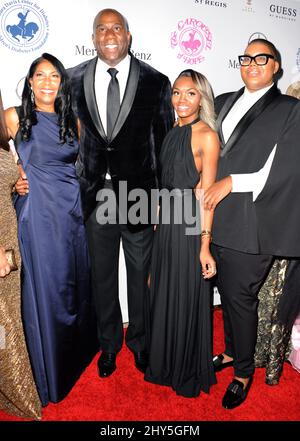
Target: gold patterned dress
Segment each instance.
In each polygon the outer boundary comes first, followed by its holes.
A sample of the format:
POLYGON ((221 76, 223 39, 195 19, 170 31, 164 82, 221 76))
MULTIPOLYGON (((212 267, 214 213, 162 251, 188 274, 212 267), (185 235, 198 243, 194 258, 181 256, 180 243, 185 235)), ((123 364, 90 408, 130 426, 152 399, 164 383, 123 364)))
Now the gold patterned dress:
POLYGON ((17 416, 34 419, 41 419, 41 406, 34 382, 24 336, 21 316, 20 269, 21 264, 17 238, 17 225, 15 213, 11 199, 11 191, 13 184, 18 179, 18 171, 11 154, 0 148, 0 246, 8 249, 13 248, 15 253, 19 270, 13 271, 4 278, 0 277, 0 409, 17 416))
MULTIPOLYGON (((266 367, 266 383, 270 385, 278 384, 285 359, 287 360, 292 349, 291 336, 291 328, 279 323, 278 319, 279 307, 279 303, 283 294, 283 287, 285 280, 285 276, 288 265, 288 261, 283 259, 276 259, 266 280, 258 295, 260 301, 258 309, 258 335, 255 356, 255 363, 256 367, 266 367)), ((286 91, 286 94, 294 97, 300 100, 300 80, 291 84, 286 91)))
POLYGON ((285 276, 288 261, 283 259, 276 259, 265 282, 260 291, 258 296, 260 301, 258 308, 258 331, 255 355, 255 367, 266 367, 266 383, 270 385, 278 384, 284 361, 288 359, 290 348, 290 340, 291 330, 278 322, 278 306, 282 292, 285 276))

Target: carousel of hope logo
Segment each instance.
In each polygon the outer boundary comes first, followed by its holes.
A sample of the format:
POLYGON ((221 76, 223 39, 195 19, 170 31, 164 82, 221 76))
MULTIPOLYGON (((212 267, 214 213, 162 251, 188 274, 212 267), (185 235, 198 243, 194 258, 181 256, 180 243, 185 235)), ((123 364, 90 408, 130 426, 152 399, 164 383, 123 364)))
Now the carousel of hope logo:
POLYGON ((204 55, 204 51, 212 48, 212 34, 207 26, 201 20, 193 18, 186 18, 178 21, 176 30, 172 32, 170 42, 172 49, 177 48, 178 50, 177 57, 187 64, 191 64, 191 65, 200 63, 205 59, 204 55))

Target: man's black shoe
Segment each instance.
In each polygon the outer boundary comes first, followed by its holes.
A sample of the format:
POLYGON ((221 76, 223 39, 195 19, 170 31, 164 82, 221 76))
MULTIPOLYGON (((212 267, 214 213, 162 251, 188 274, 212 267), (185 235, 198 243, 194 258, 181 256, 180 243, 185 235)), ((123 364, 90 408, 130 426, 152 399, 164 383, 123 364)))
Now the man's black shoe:
POLYGON ((109 376, 115 371, 116 367, 116 354, 114 353, 105 352, 103 351, 100 356, 98 360, 98 372, 100 377, 107 377, 109 376))
POLYGON ((224 358, 223 354, 220 354, 213 357, 213 361, 214 371, 217 372, 221 371, 225 368, 232 366, 233 366, 233 360, 223 363, 224 358))
POLYGON ((222 406, 227 409, 233 409, 237 407, 242 404, 245 400, 248 394, 252 381, 252 376, 251 376, 245 388, 244 389, 244 384, 240 381, 236 379, 235 379, 230 383, 224 396, 222 402, 222 406))
POLYGON ((140 351, 134 353, 135 365, 137 369, 143 373, 145 373, 148 365, 148 355, 146 351, 140 351))

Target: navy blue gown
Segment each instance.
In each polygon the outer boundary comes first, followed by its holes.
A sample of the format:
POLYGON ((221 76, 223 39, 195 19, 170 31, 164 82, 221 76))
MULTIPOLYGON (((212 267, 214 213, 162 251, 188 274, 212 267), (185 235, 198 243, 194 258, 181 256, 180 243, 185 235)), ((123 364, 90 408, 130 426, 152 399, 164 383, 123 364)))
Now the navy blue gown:
POLYGON ((17 143, 17 149, 28 179, 30 189, 28 196, 18 197, 15 204, 18 220, 18 232, 23 265, 22 272, 22 313, 27 344, 35 380, 41 401, 44 406, 50 402, 58 402, 65 397, 97 351, 97 340, 95 320, 91 298, 88 252, 82 214, 79 186, 76 176, 74 164, 78 151, 78 143, 68 144, 60 144, 58 121, 56 113, 37 112, 38 124, 33 126, 30 140, 17 143))

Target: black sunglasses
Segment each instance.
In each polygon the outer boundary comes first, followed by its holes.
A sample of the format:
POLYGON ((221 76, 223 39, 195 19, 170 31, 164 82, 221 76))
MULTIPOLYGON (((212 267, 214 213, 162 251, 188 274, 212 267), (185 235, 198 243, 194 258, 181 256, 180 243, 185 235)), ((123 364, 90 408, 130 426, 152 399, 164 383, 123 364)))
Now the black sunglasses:
POLYGON ((268 63, 269 59, 275 59, 274 55, 262 53, 254 56, 246 55, 242 55, 238 56, 238 59, 241 66, 248 66, 254 61, 256 65, 260 66, 265 65, 268 63))

